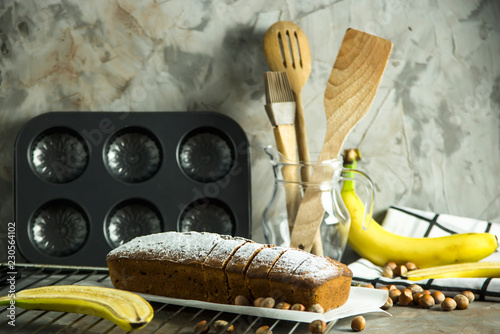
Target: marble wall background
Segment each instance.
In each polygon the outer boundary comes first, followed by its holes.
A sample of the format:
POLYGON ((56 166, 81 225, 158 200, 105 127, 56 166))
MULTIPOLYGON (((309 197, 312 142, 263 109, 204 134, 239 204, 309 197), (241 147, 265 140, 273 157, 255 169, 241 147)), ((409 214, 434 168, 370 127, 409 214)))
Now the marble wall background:
POLYGON ((346 28, 351 27, 389 39, 394 43, 393 52, 374 103, 368 115, 350 134, 344 147, 358 147, 365 158, 360 168, 369 173, 376 185, 376 213, 380 218, 389 205, 395 204, 500 222, 500 2, 493 0, 426 0, 420 1, 374 0, 290 0, 286 1, 248 0, 204 1, 102 0, 2 0, 0 4, 0 202, 0 260, 4 260, 6 223, 13 220, 12 174, 13 170, 12 151, 16 134, 25 121, 43 112, 68 110, 109 111, 182 111, 211 110, 231 116, 243 127, 252 145, 252 173, 254 238, 261 241, 260 215, 270 194, 271 171, 261 147, 273 142, 272 130, 264 111, 264 88, 262 73, 268 69, 262 50, 263 35, 269 26, 279 20, 289 20, 298 24, 308 36, 313 60, 311 76, 303 92, 307 126, 311 150, 319 152, 325 134, 323 96, 327 80, 346 28))

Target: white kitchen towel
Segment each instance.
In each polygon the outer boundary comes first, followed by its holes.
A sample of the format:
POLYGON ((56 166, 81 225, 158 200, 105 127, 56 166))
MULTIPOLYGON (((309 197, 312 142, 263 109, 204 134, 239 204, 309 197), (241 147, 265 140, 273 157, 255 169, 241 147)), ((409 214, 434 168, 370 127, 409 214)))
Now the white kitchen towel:
MULTIPOLYGON (((385 229, 396 234, 413 237, 436 237, 459 233, 474 232, 488 232, 500 237, 500 224, 474 219, 434 213, 403 207, 392 206, 388 211, 382 224, 385 229)), ((467 290, 472 291, 478 300, 500 301, 500 278, 459 278, 437 279, 427 279, 419 281, 412 281, 399 278, 390 279, 382 276, 382 268, 365 259, 361 259, 348 266, 353 272, 353 282, 370 283, 377 287, 392 284, 403 287, 413 284, 419 284, 425 289, 440 290, 447 295, 467 290)), ((500 247, 496 252, 482 261, 500 261, 500 247)))

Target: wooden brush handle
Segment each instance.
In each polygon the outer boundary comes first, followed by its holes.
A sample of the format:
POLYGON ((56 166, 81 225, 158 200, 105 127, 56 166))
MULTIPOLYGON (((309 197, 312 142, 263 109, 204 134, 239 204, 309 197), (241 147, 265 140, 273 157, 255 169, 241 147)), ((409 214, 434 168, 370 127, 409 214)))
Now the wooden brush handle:
MULTIPOLYGON (((300 179, 298 173, 297 168, 294 167, 288 168, 286 166, 282 169, 283 179, 292 183, 285 183, 286 203, 288 218, 290 234, 292 233, 293 226, 301 199, 301 190, 298 183, 300 179)), ((293 124, 278 125, 274 129, 274 135, 278 151, 287 159, 294 162, 297 161, 297 145, 295 129, 293 124)))

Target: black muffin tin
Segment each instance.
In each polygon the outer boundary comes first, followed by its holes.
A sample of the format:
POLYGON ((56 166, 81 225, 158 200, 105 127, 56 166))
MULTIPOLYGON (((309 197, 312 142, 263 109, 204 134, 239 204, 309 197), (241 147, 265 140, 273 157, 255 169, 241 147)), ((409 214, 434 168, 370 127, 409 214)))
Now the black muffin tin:
POLYGON ((209 231, 246 237, 251 237, 250 162, 247 138, 240 126, 227 116, 213 112, 49 112, 28 121, 18 134, 15 150, 15 180, 14 185, 18 248, 27 261, 37 263, 94 266, 105 266, 105 255, 112 249, 136 236, 165 231, 209 231))

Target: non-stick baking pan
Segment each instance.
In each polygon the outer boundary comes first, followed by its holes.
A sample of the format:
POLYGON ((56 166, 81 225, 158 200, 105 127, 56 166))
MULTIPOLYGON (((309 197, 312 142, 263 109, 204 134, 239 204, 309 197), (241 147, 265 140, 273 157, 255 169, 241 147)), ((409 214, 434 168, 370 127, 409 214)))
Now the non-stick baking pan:
POLYGON ((251 236, 250 163, 247 137, 241 127, 231 118, 215 112, 48 112, 29 120, 18 134, 15 147, 15 208, 17 244, 22 255, 30 262, 51 264, 101 266, 105 264, 105 255, 112 249, 136 236, 165 231, 208 231, 247 237, 251 236))

